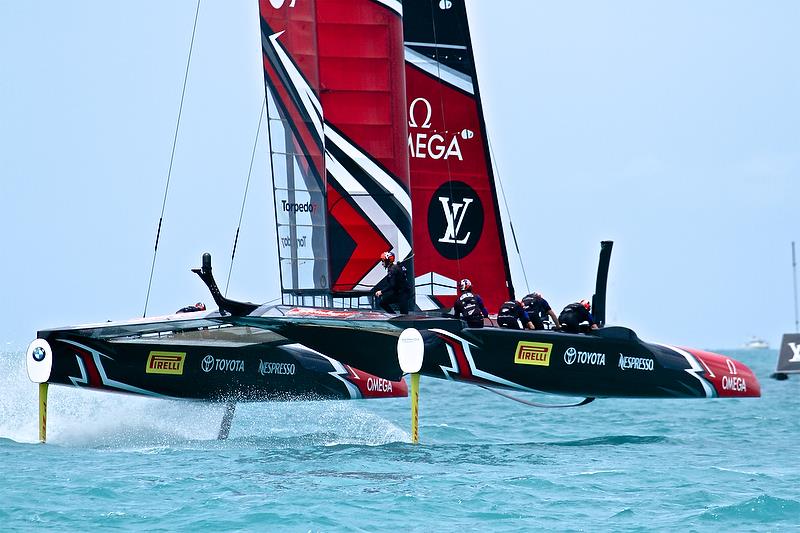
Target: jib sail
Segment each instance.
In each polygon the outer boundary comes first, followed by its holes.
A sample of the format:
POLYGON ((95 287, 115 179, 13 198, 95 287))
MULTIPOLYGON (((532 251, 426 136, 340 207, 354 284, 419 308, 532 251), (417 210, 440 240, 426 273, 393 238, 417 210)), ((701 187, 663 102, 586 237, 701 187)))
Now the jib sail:
POLYGON ((268 113, 271 160, 281 280, 284 294, 307 291, 313 294, 325 294, 329 286, 328 246, 325 204, 324 131, 322 109, 319 97, 319 75, 317 43, 314 33, 316 14, 313 3, 301 2, 292 7, 274 8, 275 2, 260 0, 261 37, 268 113))
POLYGON ((403 5, 409 137, 408 142, 414 212, 414 237, 417 305, 423 309, 449 307, 455 299, 457 280, 468 277, 485 300, 490 311, 496 310, 513 292, 477 80, 464 0, 406 0, 403 5))
POLYGON ((404 83, 401 3, 397 0, 260 0, 262 43, 269 110, 270 138, 281 278, 284 302, 312 305, 364 305, 368 300, 364 296, 385 274, 378 260, 382 251, 393 251, 399 260, 410 262, 412 256, 411 207, 408 160, 405 141, 407 133, 404 83))

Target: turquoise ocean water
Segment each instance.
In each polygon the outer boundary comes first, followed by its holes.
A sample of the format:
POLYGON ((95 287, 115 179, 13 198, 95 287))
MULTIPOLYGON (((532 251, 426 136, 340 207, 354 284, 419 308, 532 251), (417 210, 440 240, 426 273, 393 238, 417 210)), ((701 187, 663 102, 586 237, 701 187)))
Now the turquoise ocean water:
POLYGON ((0 529, 217 531, 221 530, 362 531, 486 529, 496 531, 542 530, 577 531, 800 531, 800 417, 798 413, 799 378, 778 382, 768 379, 776 360, 776 351, 721 351, 748 363, 762 382, 763 398, 751 400, 600 400, 582 408, 547 410, 525 407, 481 389, 422 377, 421 394, 421 445, 410 445, 408 399, 239 405, 229 441, 215 441, 223 410, 218 406, 101 394, 51 386, 48 445, 36 444, 37 387, 26 379, 22 352, 0 354, 0 529))

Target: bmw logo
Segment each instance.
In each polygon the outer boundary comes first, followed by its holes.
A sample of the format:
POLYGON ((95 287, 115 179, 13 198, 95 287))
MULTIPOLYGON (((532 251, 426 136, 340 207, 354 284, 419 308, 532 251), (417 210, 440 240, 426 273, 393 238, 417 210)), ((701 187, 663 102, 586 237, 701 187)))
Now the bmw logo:
POLYGON ((202 362, 201 367, 204 372, 210 372, 213 368, 215 360, 214 356, 210 355, 208 355, 203 358, 202 362))
POLYGON ((46 352, 44 348, 40 346, 38 346, 34 348, 32 352, 32 356, 35 361, 39 362, 43 361, 46 355, 46 352))

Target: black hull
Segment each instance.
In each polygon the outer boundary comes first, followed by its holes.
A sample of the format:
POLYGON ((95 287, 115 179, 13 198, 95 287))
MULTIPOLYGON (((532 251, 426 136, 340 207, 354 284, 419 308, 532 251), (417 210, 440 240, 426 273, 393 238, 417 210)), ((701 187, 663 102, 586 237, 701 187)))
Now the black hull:
POLYGON ((321 318, 310 317, 313 311, 298 308, 283 310, 283 317, 266 316, 229 317, 230 322, 269 329, 341 361, 388 379, 399 379, 402 374, 396 355, 397 338, 404 328, 414 328, 421 332, 424 342, 423 375, 504 388, 573 396, 600 397, 663 398, 760 397, 760 385, 748 367, 728 357, 701 351, 643 342, 629 329, 618 327, 605 328, 585 334, 571 334, 554 331, 517 331, 489 327, 477 329, 467 328, 461 320, 415 316, 375 318, 376 313, 355 313, 343 311, 341 320, 334 319, 329 311, 321 318))
POLYGON ((424 373, 431 376, 469 381, 502 387, 574 396, 633 398, 703 398, 720 396, 712 381, 701 376, 705 369, 674 348, 645 343, 621 328, 609 328, 601 333, 619 333, 621 338, 584 334, 573 334, 545 331, 512 331, 495 328, 465 329, 456 333, 441 330, 423 334, 426 342, 424 373))
POLYGON ((122 393, 193 400, 228 401, 279 401, 349 399, 407 396, 406 382, 393 382, 367 374, 271 333, 228 327, 195 330, 161 335, 108 338, 74 330, 57 330, 40 333, 39 337, 47 341, 52 349, 53 364, 48 383, 122 393))
POLYGON ((57 329, 38 333, 52 349, 52 369, 45 378, 48 382, 118 392, 200 400, 267 401, 309 399, 346 399, 408 395, 397 355, 398 338, 405 329, 416 329, 421 336, 420 351, 424 351, 420 373, 427 376, 502 388, 570 396, 636 398, 760 397, 760 385, 748 367, 728 357, 703 351, 642 342, 629 328, 607 327, 584 334, 571 334, 552 331, 517 331, 489 327, 474 329, 457 319, 417 314, 398 316, 369 311, 274 306, 258 308, 243 316, 212 313, 57 329))

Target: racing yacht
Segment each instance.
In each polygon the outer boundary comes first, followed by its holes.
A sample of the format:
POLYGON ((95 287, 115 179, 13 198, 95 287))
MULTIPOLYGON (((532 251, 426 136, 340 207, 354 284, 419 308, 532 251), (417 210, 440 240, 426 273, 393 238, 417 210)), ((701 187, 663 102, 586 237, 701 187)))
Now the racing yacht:
MULTIPOLYGON (((760 396, 760 385, 750 369, 732 358, 695 349, 644 342, 630 328, 606 327, 580 334, 467 327, 463 321, 445 315, 457 296, 457 280, 470 276, 491 310, 515 296, 498 201, 464 0, 259 0, 259 13, 282 303, 272 306, 226 299, 215 283, 209 254, 195 271, 210 289, 218 310, 41 330, 25 354, 30 379, 39 384, 43 413, 48 383, 112 392, 227 403, 231 418, 235 402, 310 399, 343 399, 406 396, 404 374, 412 373, 495 388, 578 397, 580 406, 596 398, 699 398, 760 396), (413 281, 415 311, 402 317, 375 311, 372 290, 385 274, 379 256, 391 250, 413 281)), ((607 276, 612 243, 603 243, 593 304, 597 320, 604 326, 607 276)))

